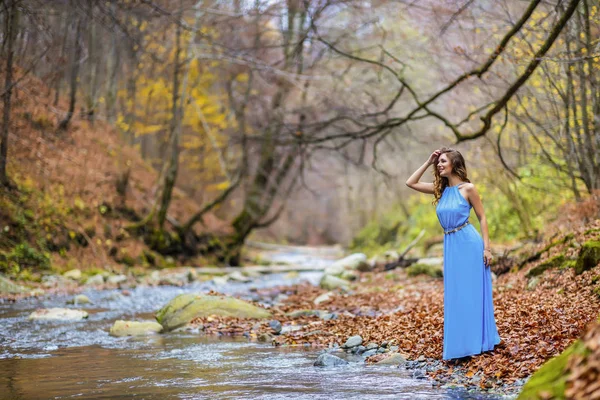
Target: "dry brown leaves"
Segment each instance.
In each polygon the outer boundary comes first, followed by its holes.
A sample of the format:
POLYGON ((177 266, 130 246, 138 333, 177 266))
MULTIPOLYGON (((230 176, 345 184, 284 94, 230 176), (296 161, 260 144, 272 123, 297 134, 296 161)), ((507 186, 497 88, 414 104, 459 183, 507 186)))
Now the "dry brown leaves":
POLYGON ((572 399, 593 400, 600 399, 600 323, 596 322, 590 326, 582 339, 590 353, 586 355, 575 355, 570 358, 567 367, 571 372, 567 380, 565 394, 567 398, 572 399))

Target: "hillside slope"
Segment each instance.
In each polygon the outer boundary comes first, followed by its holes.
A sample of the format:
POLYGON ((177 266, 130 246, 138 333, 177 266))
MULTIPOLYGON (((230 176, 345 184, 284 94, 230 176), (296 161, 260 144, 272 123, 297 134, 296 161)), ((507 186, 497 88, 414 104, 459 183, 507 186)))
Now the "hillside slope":
MULTIPOLYGON (((179 260, 165 259, 147 249, 143 242, 122 228, 144 216, 154 201, 158 173, 144 161, 135 149, 124 144, 116 130, 107 122, 99 120, 92 124, 76 115, 68 131, 60 132, 55 129, 68 107, 64 100, 53 106, 53 93, 39 80, 29 74, 20 81, 13 95, 9 144, 8 174, 15 187, 0 191, 0 271, 13 276, 23 275, 23 271, 50 268, 60 271, 71 268, 120 270, 124 265, 155 266, 175 265, 179 260), (122 184, 130 169, 126 186, 122 184)), ((169 216, 182 222, 200 207, 181 190, 175 188, 169 216)), ((228 225, 209 214, 205 216, 205 229, 214 232, 226 231, 228 225)), ((203 260, 191 260, 198 265, 203 260)))

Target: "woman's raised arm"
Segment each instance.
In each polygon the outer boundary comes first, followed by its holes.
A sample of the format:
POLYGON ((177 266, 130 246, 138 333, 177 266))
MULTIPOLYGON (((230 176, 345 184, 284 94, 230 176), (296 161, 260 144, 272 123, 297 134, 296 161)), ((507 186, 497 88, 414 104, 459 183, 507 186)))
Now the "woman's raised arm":
POLYGON ((428 194, 434 194, 434 187, 433 183, 419 181, 423 174, 427 169, 431 165, 435 163, 440 154, 439 150, 435 150, 430 156, 428 160, 412 174, 406 182, 407 186, 417 191, 428 194))

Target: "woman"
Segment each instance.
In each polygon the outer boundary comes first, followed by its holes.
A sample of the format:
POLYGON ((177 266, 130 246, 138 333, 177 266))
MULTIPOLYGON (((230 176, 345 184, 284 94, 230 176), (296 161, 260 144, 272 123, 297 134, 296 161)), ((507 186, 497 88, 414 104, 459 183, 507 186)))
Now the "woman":
POLYGON ((474 185, 469 181, 463 156, 456 149, 442 148, 433 152, 426 163, 416 170, 406 182, 407 186, 420 192, 434 195, 437 215, 444 230, 444 325, 443 360, 464 358, 493 349, 500 341, 494 317, 490 264, 492 257, 489 247, 488 227, 482 203, 474 185), (433 184, 418 181, 430 165, 435 165, 433 184), (483 239, 474 226, 468 222, 471 207, 474 209, 480 223, 483 239))

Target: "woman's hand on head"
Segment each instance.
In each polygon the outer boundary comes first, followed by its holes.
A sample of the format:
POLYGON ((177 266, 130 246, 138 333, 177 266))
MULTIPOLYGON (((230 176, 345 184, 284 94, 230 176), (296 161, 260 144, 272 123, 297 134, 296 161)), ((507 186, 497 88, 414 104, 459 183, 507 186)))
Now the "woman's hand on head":
POLYGON ((430 156, 428 160, 428 164, 431 165, 435 164, 440 154, 440 150, 435 150, 430 156))

